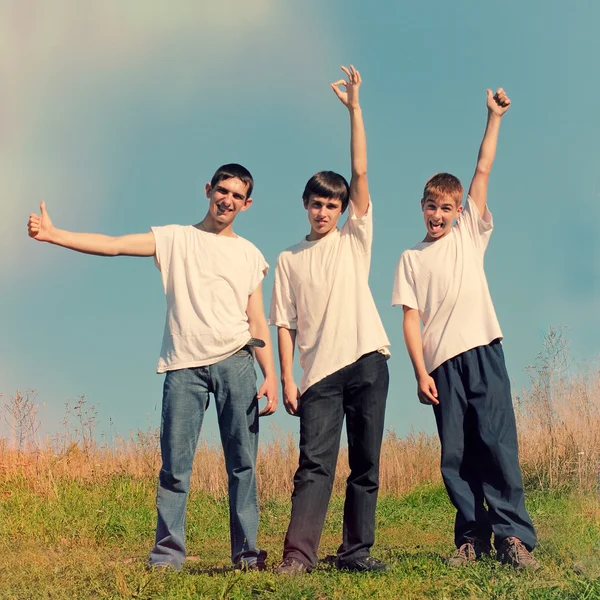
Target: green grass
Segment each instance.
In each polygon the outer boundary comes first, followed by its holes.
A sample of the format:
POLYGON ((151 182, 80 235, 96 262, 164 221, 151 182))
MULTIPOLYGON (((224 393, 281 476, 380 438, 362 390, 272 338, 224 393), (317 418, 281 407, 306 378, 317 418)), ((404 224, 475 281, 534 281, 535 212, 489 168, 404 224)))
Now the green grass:
MULTIPOLYGON (((541 540, 535 554, 545 567, 535 574, 517 572, 490 559, 464 569, 450 570, 443 561, 452 550, 453 511, 441 486, 424 486, 401 498, 381 497, 378 508, 377 542, 372 554, 388 562, 392 568, 383 574, 353 574, 338 572, 324 561, 311 575, 283 579, 270 571, 263 573, 240 573, 229 570, 228 502, 192 492, 188 512, 188 552, 200 556, 199 562, 188 562, 181 573, 149 573, 143 568, 153 540, 155 520, 154 498, 155 482, 117 476, 101 485, 85 485, 72 482, 56 482, 49 496, 36 495, 24 479, 14 477, 2 480, 0 514, 0 599, 81 598, 198 599, 202 598, 357 599, 369 598, 504 599, 600 599, 600 523, 596 497, 572 493, 530 493, 527 501, 541 540), (572 567, 575 561, 582 560, 587 575, 576 574, 572 567)), ((281 557, 282 544, 289 517, 289 499, 265 502, 261 512, 260 543, 269 553, 269 567, 275 566, 281 557)), ((340 542, 343 498, 333 497, 320 548, 320 557, 334 554, 340 542)))

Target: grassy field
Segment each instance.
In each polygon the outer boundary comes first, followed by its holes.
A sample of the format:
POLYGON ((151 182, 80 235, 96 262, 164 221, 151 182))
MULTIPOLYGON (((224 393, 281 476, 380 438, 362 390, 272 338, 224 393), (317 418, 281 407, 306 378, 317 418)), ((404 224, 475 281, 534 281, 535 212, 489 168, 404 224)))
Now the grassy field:
MULTIPOLYGON (((315 599, 390 598, 486 598, 503 599, 600 598, 600 579, 596 579, 600 555, 600 510, 596 496, 559 492, 532 492, 527 503, 541 538, 536 554, 544 568, 536 573, 521 573, 490 559, 464 569, 450 570, 442 560, 452 551, 452 509, 440 484, 421 486, 402 497, 382 496, 378 509, 377 543, 372 554, 390 563, 392 569, 382 574, 343 574, 327 563, 326 556, 335 554, 340 538, 343 498, 337 494, 332 501, 320 548, 323 563, 312 574, 286 579, 272 573, 240 573, 229 569, 228 503, 199 491, 191 494, 188 516, 188 553, 199 556, 179 573, 150 573, 145 570, 146 557, 152 544, 155 521, 154 479, 141 480, 125 476, 112 476, 101 485, 67 481, 57 482, 51 494, 34 493, 24 477, 12 477, 4 482, 0 524, 0 595, 1 599, 68 598, 182 598, 298 598, 315 599), (579 574, 572 567, 582 561, 586 574, 579 574)), ((290 506, 284 497, 263 502, 259 544, 269 552, 269 568, 279 562, 290 506)))
POLYGON ((537 573, 519 573, 490 559, 461 570, 450 570, 443 561, 454 550, 452 542, 453 511, 440 481, 438 436, 417 433, 401 438, 388 431, 382 447, 380 501, 378 507, 377 542, 372 554, 391 564, 390 570, 380 574, 339 573, 327 559, 340 544, 343 496, 348 467, 344 449, 340 455, 332 500, 320 548, 321 564, 312 574, 286 580, 272 573, 279 560, 290 511, 290 494, 298 453, 291 434, 260 445, 257 472, 261 509, 259 544, 269 552, 269 572, 241 573, 230 570, 226 478, 221 449, 202 444, 196 453, 188 513, 188 553, 199 557, 178 573, 148 573, 144 566, 153 541, 155 522, 154 494, 160 462, 157 430, 139 431, 127 439, 115 438, 108 444, 96 430, 96 410, 82 398, 66 405, 63 431, 42 438, 34 391, 0 396, 0 589, 0 599, 133 598, 145 599, 250 598, 361 599, 365 598, 510 599, 600 599, 600 498, 597 491, 600 454, 600 372, 596 366, 577 371, 570 370, 566 342, 561 333, 550 329, 538 359, 530 369, 531 386, 515 395, 520 454, 528 506, 540 539, 535 555, 544 567, 537 573))

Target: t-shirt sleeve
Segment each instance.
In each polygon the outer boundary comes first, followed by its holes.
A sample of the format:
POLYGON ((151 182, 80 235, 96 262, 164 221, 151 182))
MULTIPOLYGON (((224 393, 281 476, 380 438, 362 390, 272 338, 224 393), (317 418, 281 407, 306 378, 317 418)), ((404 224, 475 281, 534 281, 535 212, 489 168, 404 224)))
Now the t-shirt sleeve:
POLYGON ((353 236, 360 251, 364 253, 371 253, 373 234, 373 206, 370 200, 366 213, 360 217, 356 216, 352 202, 348 202, 348 216, 346 222, 341 230, 341 234, 351 235, 353 236))
POLYGON ((415 282, 414 273, 407 255, 406 251, 399 259, 396 271, 392 295, 392 306, 402 305, 414 309, 419 309, 415 288, 415 282))
POLYGON ((156 266, 162 273, 166 274, 169 270, 176 232, 179 227, 176 225, 169 225, 165 226, 151 227, 151 230, 154 235, 155 241, 155 250, 154 261, 156 266))
POLYGON ((250 262, 251 274, 248 293, 249 297, 256 290, 268 273, 269 266, 261 252, 257 248, 253 247, 254 252, 252 254, 252 258, 250 262))
POLYGON ((466 232, 474 241, 476 245, 484 251, 488 244, 493 228, 493 221, 491 212, 488 210, 487 205, 483 216, 481 216, 477 207, 471 197, 467 195, 467 200, 463 210, 458 220, 457 226, 461 232, 466 232))
POLYGON ((286 265, 284 255, 280 255, 276 265, 273 289, 272 293, 269 317, 269 325, 284 327, 288 329, 297 329, 297 317, 296 302, 288 271, 288 265, 286 265))

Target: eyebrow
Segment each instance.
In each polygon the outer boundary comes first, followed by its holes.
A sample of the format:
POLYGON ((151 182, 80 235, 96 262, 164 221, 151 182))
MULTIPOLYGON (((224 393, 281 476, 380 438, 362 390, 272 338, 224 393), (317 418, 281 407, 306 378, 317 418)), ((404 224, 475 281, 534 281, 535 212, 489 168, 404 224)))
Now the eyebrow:
POLYGON ((245 200, 246 199, 246 195, 238 193, 239 192, 233 192, 223 186, 219 185, 216 186, 217 191, 219 191, 222 193, 232 193, 233 196, 237 198, 243 199, 245 200))

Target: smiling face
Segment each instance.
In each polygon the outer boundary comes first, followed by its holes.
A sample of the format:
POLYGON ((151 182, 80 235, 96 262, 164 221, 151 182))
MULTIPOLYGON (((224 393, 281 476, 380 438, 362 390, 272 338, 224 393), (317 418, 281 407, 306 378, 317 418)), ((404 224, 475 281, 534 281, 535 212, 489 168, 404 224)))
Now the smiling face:
POLYGON ((308 213, 308 217, 311 227, 311 232, 308 239, 312 241, 320 239, 325 236, 337 227, 338 220, 342 212, 342 201, 338 198, 326 198, 314 195, 311 195, 304 204, 308 213))
POLYGON ((218 230, 222 230, 231 226, 236 216, 239 212, 247 210, 252 203, 252 199, 246 196, 249 186, 245 183, 236 177, 232 177, 220 181, 213 186, 209 183, 206 184, 205 189, 206 195, 209 200, 208 216, 218 230))
POLYGON ((450 233, 453 223, 458 217, 462 211, 462 204, 458 204, 455 198, 447 194, 438 195, 428 194, 421 201, 421 205, 424 217, 427 234, 424 241, 429 243, 435 241, 450 233))

